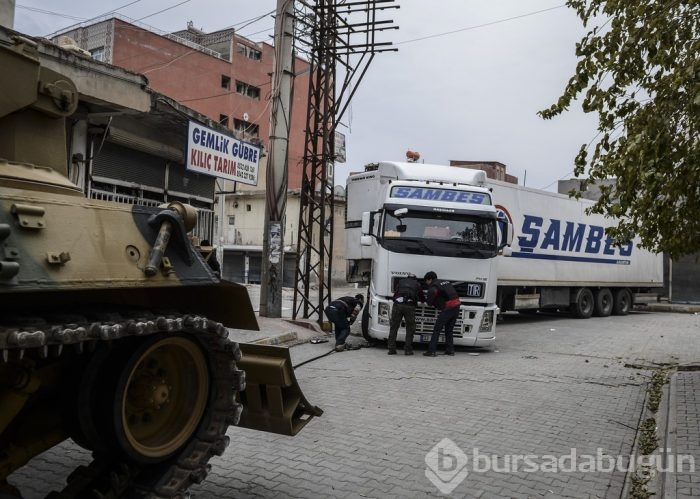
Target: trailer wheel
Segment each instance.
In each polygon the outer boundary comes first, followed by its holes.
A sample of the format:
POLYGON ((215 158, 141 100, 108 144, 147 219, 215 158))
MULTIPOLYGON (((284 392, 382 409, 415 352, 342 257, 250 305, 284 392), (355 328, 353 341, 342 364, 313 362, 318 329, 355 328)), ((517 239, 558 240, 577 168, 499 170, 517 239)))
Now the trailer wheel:
POLYGON ((613 302, 612 315, 619 315, 623 316, 628 314, 632 307, 632 302, 633 302, 631 293, 628 288, 616 289, 613 296, 613 302))
POLYGON ((609 288, 600 288, 595 294, 594 315, 600 317, 607 317, 611 315, 613 307, 613 297, 612 293, 609 288))
POLYGON ((571 310, 574 316, 578 318, 586 319, 592 316, 594 309, 594 299, 592 291, 588 288, 579 288, 576 293, 573 301, 571 304, 571 310))

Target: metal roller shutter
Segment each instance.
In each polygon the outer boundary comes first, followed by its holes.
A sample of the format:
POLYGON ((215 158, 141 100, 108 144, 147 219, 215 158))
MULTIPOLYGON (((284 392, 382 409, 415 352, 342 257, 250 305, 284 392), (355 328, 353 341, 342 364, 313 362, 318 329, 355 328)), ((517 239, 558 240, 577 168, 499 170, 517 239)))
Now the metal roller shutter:
POLYGON ((92 170, 93 175, 137 184, 161 189, 165 189, 166 160, 155 156, 132 149, 126 148, 106 141, 93 159, 92 170))
POLYGON ((226 280, 239 283, 245 283, 245 256, 243 252, 224 251, 223 277, 226 280))

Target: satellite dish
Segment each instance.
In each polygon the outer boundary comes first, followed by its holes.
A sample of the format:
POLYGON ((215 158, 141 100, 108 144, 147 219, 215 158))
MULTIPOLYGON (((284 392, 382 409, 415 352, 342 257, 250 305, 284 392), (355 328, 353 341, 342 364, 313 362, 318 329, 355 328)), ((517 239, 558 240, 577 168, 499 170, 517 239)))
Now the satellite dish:
POLYGON ((249 116, 248 113, 244 113, 243 116, 243 120, 247 121, 249 120, 249 116))

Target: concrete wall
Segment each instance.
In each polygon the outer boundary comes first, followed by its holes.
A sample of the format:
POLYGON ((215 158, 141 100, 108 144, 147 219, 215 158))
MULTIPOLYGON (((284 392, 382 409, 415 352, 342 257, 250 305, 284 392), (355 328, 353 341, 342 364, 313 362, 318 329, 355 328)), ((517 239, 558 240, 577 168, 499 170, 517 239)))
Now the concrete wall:
POLYGON ((670 271, 671 277, 669 285, 669 297, 672 302, 681 302, 700 303, 700 255, 690 255, 679 259, 670 263, 670 271))
POLYGON ((4 26, 13 29, 14 27, 15 0, 2 0, 0 3, 0 26, 4 26))

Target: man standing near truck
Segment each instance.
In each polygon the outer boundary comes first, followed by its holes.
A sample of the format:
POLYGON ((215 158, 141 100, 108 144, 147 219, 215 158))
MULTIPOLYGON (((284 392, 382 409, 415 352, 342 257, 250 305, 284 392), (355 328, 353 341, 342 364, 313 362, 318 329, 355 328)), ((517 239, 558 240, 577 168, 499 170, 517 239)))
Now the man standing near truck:
POLYGON ((438 340, 441 332, 444 327, 445 341, 445 355, 454 355, 453 333, 453 329, 459 314, 461 302, 457 293, 450 281, 444 280, 438 280, 435 272, 429 271, 424 275, 424 280, 428 288, 426 302, 440 311, 436 320, 430 341, 428 349, 423 355, 426 356, 436 357, 436 353, 438 340))
POLYGON ((394 290, 393 301, 390 323, 390 330, 388 340, 388 355, 396 355, 396 341, 398 330, 402 320, 405 320, 406 331, 404 347, 404 351, 405 355, 413 355, 412 342, 416 327, 415 316, 415 309, 417 302, 425 302, 425 297, 422 288, 415 275, 409 274, 407 277, 399 279, 394 290))

